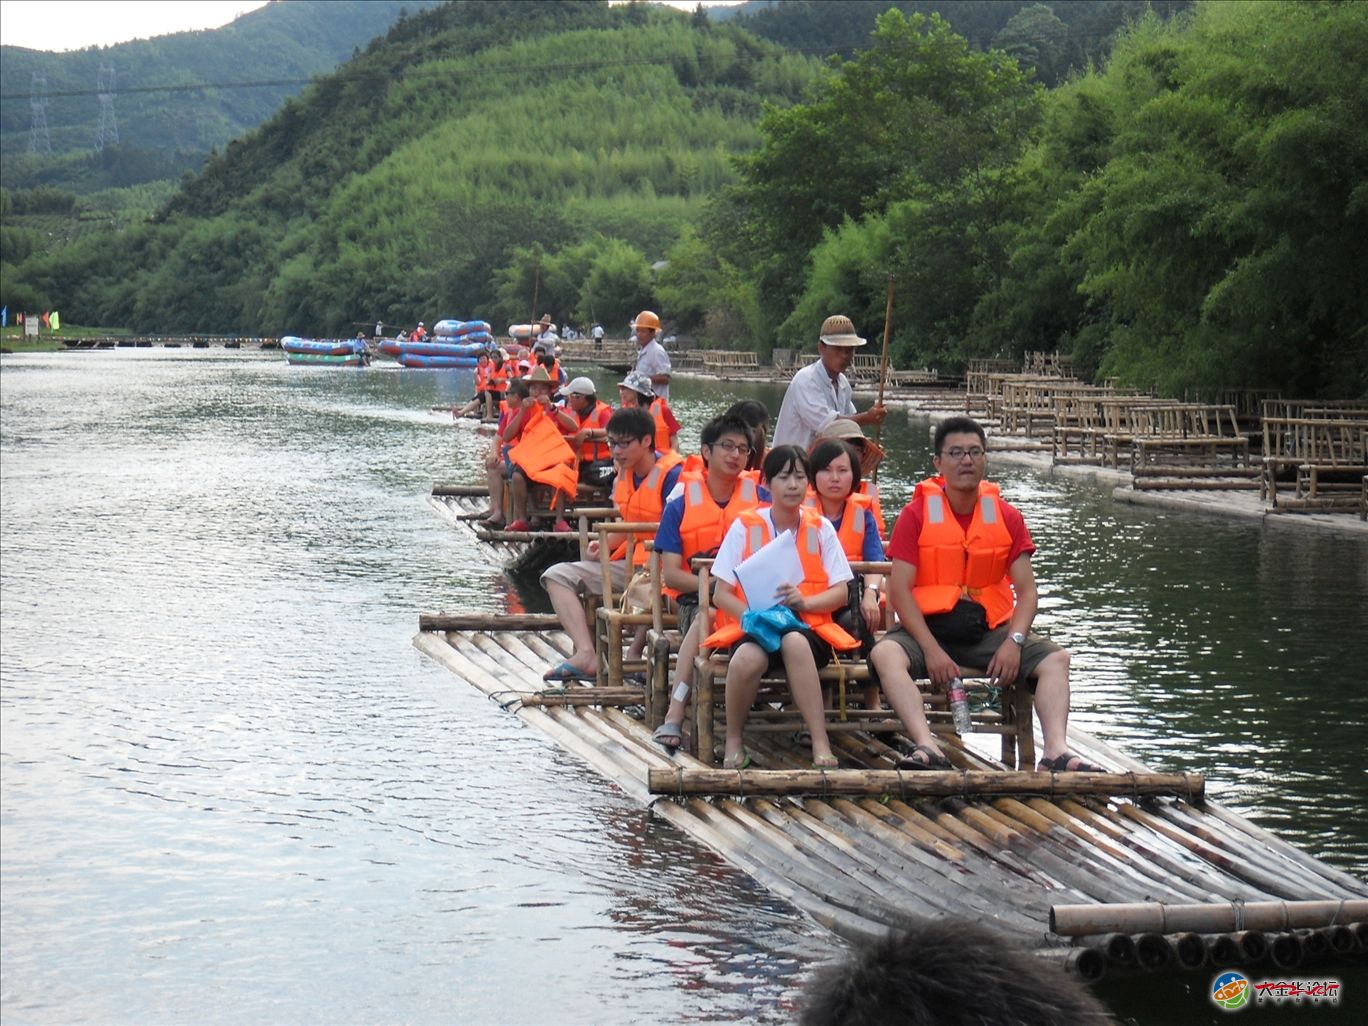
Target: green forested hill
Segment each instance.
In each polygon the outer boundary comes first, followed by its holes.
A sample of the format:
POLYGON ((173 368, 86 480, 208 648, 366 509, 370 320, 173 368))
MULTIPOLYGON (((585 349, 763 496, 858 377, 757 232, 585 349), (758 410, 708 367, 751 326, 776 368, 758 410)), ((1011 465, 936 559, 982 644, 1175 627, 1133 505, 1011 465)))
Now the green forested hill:
POLYGON ((538 2, 447 5, 409 18, 347 65, 291 101, 262 129, 224 149, 174 198, 156 223, 86 238, 25 264, 26 303, 63 304, 64 316, 142 328, 324 333, 341 331, 355 322, 442 316, 526 317, 535 281, 544 306, 557 315, 625 319, 650 287, 642 261, 659 259, 732 171, 730 159, 754 145, 762 101, 795 102, 818 70, 813 60, 787 57, 743 32, 668 9, 545 0, 538 2), (601 283, 597 294, 580 288, 588 276, 601 283))
POLYGON ((59 54, 10 46, 0 48, 0 133, 0 178, 7 189, 54 184, 80 192, 171 177, 198 167, 205 154, 256 127, 272 115, 286 97, 299 93, 309 77, 331 70, 390 27, 405 10, 412 15, 439 0, 293 0, 268 4, 218 29, 182 33, 59 54), (102 117, 97 89, 101 68, 113 68, 118 143, 99 156, 94 153, 102 117), (46 112, 51 155, 43 157, 30 153, 31 93, 35 74, 46 80, 46 112), (254 81, 273 84, 241 87, 254 81))

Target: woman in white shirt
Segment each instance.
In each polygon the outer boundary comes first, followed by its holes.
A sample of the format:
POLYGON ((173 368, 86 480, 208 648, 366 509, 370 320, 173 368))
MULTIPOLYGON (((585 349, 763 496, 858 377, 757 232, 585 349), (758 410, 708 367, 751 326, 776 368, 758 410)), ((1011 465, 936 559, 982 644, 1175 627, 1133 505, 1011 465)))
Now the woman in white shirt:
POLYGON ((806 452, 795 446, 779 446, 767 454, 761 471, 774 503, 768 509, 744 512, 728 529, 711 570, 718 583, 714 599, 717 610, 716 630, 703 642, 709 649, 733 646, 726 682, 726 737, 724 767, 742 769, 751 762, 742 742, 743 729, 763 675, 783 668, 792 695, 811 737, 814 768, 836 768, 837 762, 829 747, 818 670, 831 661, 833 648, 853 651, 860 644, 832 620, 831 612, 844 604, 852 573, 833 526, 818 511, 803 507, 811 475, 806 452), (792 533, 802 568, 802 582, 782 584, 773 597, 745 596, 735 572, 738 565, 784 531, 792 533), (747 610, 762 610, 776 606, 788 607, 800 622, 783 628, 778 650, 770 654, 741 626, 747 610))

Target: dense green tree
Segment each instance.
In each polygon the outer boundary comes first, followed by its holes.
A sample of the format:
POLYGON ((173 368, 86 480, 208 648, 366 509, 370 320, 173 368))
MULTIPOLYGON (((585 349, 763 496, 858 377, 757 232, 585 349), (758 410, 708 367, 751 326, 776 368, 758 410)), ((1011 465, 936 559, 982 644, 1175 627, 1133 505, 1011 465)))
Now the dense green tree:
POLYGON ((1038 119, 1039 91, 1007 55, 977 53, 939 17, 908 19, 894 9, 879 17, 871 48, 849 62, 837 61, 811 102, 782 110, 770 109, 761 121, 761 147, 740 161, 743 179, 727 196, 741 229, 718 241, 750 264, 760 281, 769 322, 783 324, 800 294, 809 254, 823 236, 846 220, 882 216, 892 203, 914 198, 921 204, 964 206, 969 193, 978 193, 973 216, 981 218, 999 215, 991 170, 1014 160, 1038 119))
POLYGON ((1368 174, 1368 8, 1355 4, 1201 4, 1190 23, 1143 22, 1119 42, 1108 66, 1052 95, 1041 147, 1031 158, 1036 167, 1035 201, 1015 229, 1010 271, 999 290, 983 297, 975 330, 985 339, 1037 326, 1032 342, 1072 345, 1084 364, 1131 383, 1168 390, 1238 385, 1281 388, 1301 395, 1364 394, 1368 384, 1368 174))

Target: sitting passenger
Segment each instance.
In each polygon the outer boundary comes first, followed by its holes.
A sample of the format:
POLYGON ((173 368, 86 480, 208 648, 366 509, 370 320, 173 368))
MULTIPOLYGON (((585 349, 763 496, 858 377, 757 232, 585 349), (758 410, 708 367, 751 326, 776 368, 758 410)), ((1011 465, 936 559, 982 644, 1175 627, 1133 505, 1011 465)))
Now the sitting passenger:
MULTIPOLYGON (((608 443, 618 472, 612 498, 620 516, 627 522, 659 522, 665 498, 680 476, 678 454, 661 457, 653 447, 655 424, 643 409, 626 409, 615 412, 608 423, 608 443)), ((569 658, 544 674, 544 680, 593 680, 596 674, 594 643, 577 587, 582 585, 589 595, 602 596, 602 570, 599 558, 599 542, 590 541, 587 560, 555 564, 542 575, 541 582, 564 629, 575 646, 569 658)), ((634 538, 632 552, 628 552, 625 538, 611 554, 610 570, 612 587, 619 592, 625 585, 630 568, 646 564, 646 546, 634 538)))
POLYGON ((557 414, 558 423, 570 443, 576 450, 578 465, 577 475, 580 483, 595 488, 603 488, 612 482, 616 466, 610 455, 604 432, 613 413, 612 408, 598 399, 595 384, 587 377, 577 377, 564 386, 565 405, 559 408, 557 414))
POLYGON ((676 666, 676 675, 664 721, 654 732, 653 739, 672 752, 682 743, 682 725, 692 684, 693 662, 698 650, 699 634, 693 623, 698 607, 699 580, 691 566, 692 558, 714 553, 734 520, 744 511, 769 502, 769 496, 744 469, 750 455, 751 434, 744 421, 723 416, 711 420, 702 430, 700 449, 702 469, 683 472, 680 480, 681 494, 667 502, 655 540, 655 548, 661 552, 666 594, 678 600, 679 630, 683 636, 676 666))
POLYGON ((735 403, 722 414, 740 419, 751 429, 751 452, 745 469, 751 471, 760 471, 767 447, 770 416, 768 409, 759 400, 747 399, 735 403))
MULTIPOLYGON (((814 487, 807 504, 820 511, 832 524, 847 560, 851 562, 882 562, 885 558, 880 528, 873 510, 873 499, 859 491, 861 480, 859 458, 853 446, 844 441, 827 440, 816 443, 810 458, 814 487)), ((882 629, 883 611, 879 600, 884 575, 877 573, 855 574, 845 605, 837 611, 836 622, 860 641, 862 659, 868 657, 876 632, 882 629)), ((880 707, 877 687, 866 687, 865 706, 874 711, 880 707)))
POLYGON ((649 411, 657 424, 656 447, 660 452, 677 451, 677 438, 680 426, 666 400, 655 395, 649 376, 632 370, 618 386, 621 408, 638 406, 649 411))
POLYGON ((555 519, 553 531, 569 534, 572 528, 559 512, 565 485, 574 490, 573 472, 567 469, 568 481, 551 468, 559 468, 562 461, 554 458, 553 450, 565 450, 564 464, 574 463, 574 453, 559 434, 559 428, 538 437, 533 451, 529 452, 522 446, 544 421, 554 424, 555 408, 550 396, 554 386, 546 369, 538 365, 526 379, 528 395, 513 412, 502 432, 510 448, 508 475, 514 521, 507 526, 508 531, 523 532, 533 529, 528 516, 530 481, 551 484, 556 491, 551 505, 555 519))
MULTIPOLYGON (((485 460, 491 508, 484 515, 483 524, 489 531, 503 530, 505 522, 503 509, 505 482, 511 474, 511 464, 508 458, 508 451, 517 438, 510 438, 506 431, 515 414, 522 409, 521 403, 528 397, 528 385, 523 378, 514 378, 510 380, 505 377, 502 391, 497 392, 499 415, 495 431, 495 436, 485 460)), ((490 391, 494 392, 494 377, 491 371, 490 391)))
POLYGON ((870 662, 892 706, 915 743, 915 750, 897 765, 904 769, 942 769, 950 767, 927 725, 922 698, 913 678, 927 677, 940 688, 961 675, 961 666, 984 667, 990 679, 1005 686, 1020 677, 1028 678, 1043 736, 1044 754, 1037 771, 1103 771, 1066 750, 1069 703, 1069 654, 1058 646, 1029 632, 1037 611, 1038 595, 1030 561, 1035 548, 1020 512, 1001 499, 998 487, 986 481, 986 440, 982 426, 968 417, 952 417, 941 423, 935 431, 933 462, 940 476, 921 482, 897 520, 888 553, 892 563, 888 596, 901 622, 873 647, 870 662))
POLYGON ((719 583, 715 595, 718 627, 702 644, 710 649, 733 646, 726 677, 726 725, 725 768, 744 769, 751 760, 743 745, 743 729, 763 675, 783 667, 791 693, 811 737, 813 768, 836 768, 825 727, 824 704, 817 670, 831 662, 833 648, 847 651, 859 648, 859 641, 835 623, 831 613, 847 601, 847 585, 853 576, 832 524, 816 510, 804 507, 810 478, 807 454, 796 446, 778 446, 767 454, 762 471, 773 500, 769 509, 745 511, 728 530, 711 570, 719 583), (776 596, 746 596, 737 578, 735 567, 783 532, 793 532, 803 572, 801 584, 783 584, 776 596), (767 650, 749 631, 744 618, 748 610, 762 611, 777 603, 793 612, 788 624, 777 627, 781 636, 776 651, 767 650))

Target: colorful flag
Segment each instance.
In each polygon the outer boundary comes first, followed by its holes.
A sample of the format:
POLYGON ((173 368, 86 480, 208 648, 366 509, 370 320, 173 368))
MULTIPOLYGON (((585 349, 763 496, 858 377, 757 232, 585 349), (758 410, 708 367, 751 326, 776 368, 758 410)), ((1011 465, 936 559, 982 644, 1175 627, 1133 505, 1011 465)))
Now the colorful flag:
POLYGON ((24 325, 24 313, 21 311, 16 313, 16 325, 24 325))
POLYGON ((50 313, 45 311, 40 315, 40 322, 43 327, 50 327, 50 313))
POLYGON ((60 320, 58 311, 53 311, 51 317, 51 328, 55 331, 60 329, 60 320))
POLYGON ((8 308, 6 304, 0 311, 0 327, 8 327, 8 308))

